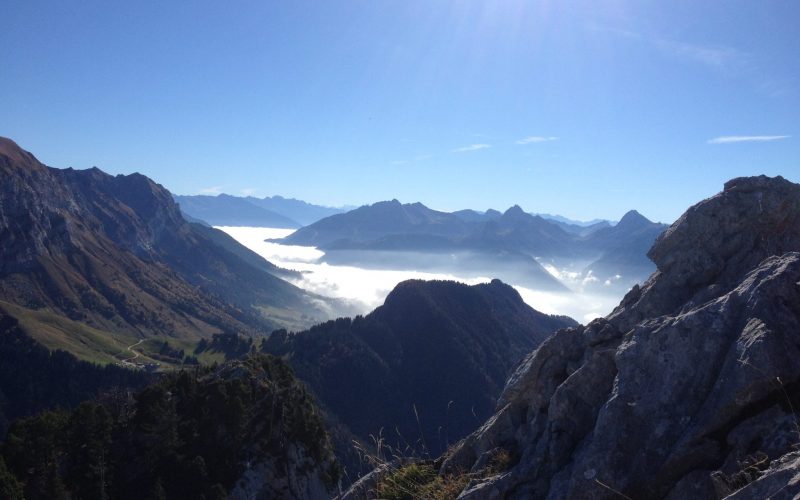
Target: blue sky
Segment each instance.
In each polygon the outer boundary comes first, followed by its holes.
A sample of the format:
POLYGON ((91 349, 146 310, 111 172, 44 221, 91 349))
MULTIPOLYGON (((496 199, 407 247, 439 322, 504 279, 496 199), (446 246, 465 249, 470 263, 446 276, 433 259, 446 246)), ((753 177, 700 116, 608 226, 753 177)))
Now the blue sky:
POLYGON ((768 174, 800 179, 800 2, 704 1, 407 1, 75 2, 4 2, 0 26, 0 135, 9 136, 51 166, 82 168, 97 166, 111 173, 143 172, 177 193, 279 194, 331 205, 355 205, 393 198, 446 210, 498 208, 519 204, 528 211, 557 213, 578 219, 618 218, 631 207, 654 219, 671 223, 689 205, 720 190, 725 180, 740 175, 768 174))

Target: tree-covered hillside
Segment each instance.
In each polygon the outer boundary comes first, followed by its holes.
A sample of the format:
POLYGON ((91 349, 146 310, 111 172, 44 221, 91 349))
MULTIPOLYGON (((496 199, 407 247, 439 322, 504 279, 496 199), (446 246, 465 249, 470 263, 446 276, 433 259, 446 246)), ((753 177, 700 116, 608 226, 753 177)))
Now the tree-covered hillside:
POLYGON ((307 391, 297 382, 288 366, 275 357, 260 355, 218 367, 171 373, 139 392, 129 401, 117 399, 85 402, 73 411, 49 411, 18 421, 11 426, 1 452, 7 471, 0 465, 0 491, 13 491, 20 486, 27 500, 92 499, 149 499, 170 498, 221 499, 233 495, 245 498, 322 498, 337 484, 338 472, 323 423, 307 391))

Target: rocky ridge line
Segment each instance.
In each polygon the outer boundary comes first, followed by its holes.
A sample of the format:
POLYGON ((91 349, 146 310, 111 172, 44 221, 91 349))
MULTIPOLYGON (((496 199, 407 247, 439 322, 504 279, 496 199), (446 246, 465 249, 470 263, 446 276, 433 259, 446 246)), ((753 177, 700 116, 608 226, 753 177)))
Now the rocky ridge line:
POLYGON ((498 448, 509 450, 516 461, 506 472, 472 482, 458 498, 471 499, 508 498, 588 499, 609 498, 701 498, 762 498, 761 493, 778 491, 788 497, 800 492, 798 461, 792 453, 800 440, 798 418, 794 411, 800 400, 800 230, 800 186, 782 179, 763 177, 734 179, 726 184, 723 192, 692 207, 655 242, 649 254, 659 270, 640 288, 633 289, 607 318, 595 320, 587 326, 559 331, 524 360, 503 390, 495 415, 445 457, 442 471, 480 471, 498 448))

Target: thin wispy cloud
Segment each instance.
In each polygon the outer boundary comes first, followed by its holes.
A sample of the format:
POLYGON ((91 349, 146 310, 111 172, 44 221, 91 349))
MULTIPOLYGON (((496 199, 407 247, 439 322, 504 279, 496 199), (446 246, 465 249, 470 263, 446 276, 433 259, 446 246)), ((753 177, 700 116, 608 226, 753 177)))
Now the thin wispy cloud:
POLYGON ((789 135, 758 135, 756 136, 722 136, 711 139, 706 142, 709 144, 723 144, 749 142, 768 142, 786 139, 790 137, 789 135))
POLYGON ((210 186, 212 187, 208 187, 199 189, 198 194, 203 195, 217 195, 222 193, 223 186, 210 186))
POLYGON ((245 196, 252 196, 257 193, 258 190, 255 188, 244 188, 240 190, 241 194, 245 196))
POLYGON ((789 78, 767 78, 758 86, 758 91, 763 94, 773 98, 779 98, 789 96, 796 94, 798 87, 796 80, 789 78))
POLYGON ((515 144, 522 145, 533 144, 554 141, 558 139, 558 137, 546 136, 529 136, 519 140, 515 144))
POLYGON ((698 63, 721 70, 741 69, 748 67, 749 57, 746 53, 731 47, 717 44, 700 44, 660 37, 604 26, 592 26, 592 29, 614 34, 614 35, 647 44, 655 48, 664 55, 687 61, 698 63))
POLYGON ((452 150, 453 153, 458 153, 475 151, 484 149, 491 148, 491 145, 487 144, 474 144, 467 146, 463 147, 452 150))
POLYGON ((744 53, 733 48, 719 45, 703 45, 660 38, 653 40, 654 45, 666 54, 683 59, 701 63, 705 65, 721 69, 730 69, 735 67, 744 65, 747 61, 747 57, 744 53))

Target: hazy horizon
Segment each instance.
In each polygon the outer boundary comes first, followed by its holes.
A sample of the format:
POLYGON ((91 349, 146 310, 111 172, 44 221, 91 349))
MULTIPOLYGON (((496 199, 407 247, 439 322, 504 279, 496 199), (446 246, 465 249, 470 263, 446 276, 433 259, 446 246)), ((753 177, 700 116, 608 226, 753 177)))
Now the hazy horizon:
POLYGON ((6 4, 0 40, 1 135, 10 137, 53 167, 98 167, 113 174, 142 172, 177 194, 281 195, 327 206, 360 205, 393 198, 420 202, 442 211, 521 205, 526 211, 554 213, 573 219, 616 219, 633 207, 652 220, 672 222, 690 205, 716 193, 733 177, 764 174, 800 181, 800 59, 795 56, 800 43, 800 4, 793 2, 680 2, 511 0, 478 2, 261 2, 230 5, 207 1, 185 5, 148 1, 131 3, 31 1, 6 4))

